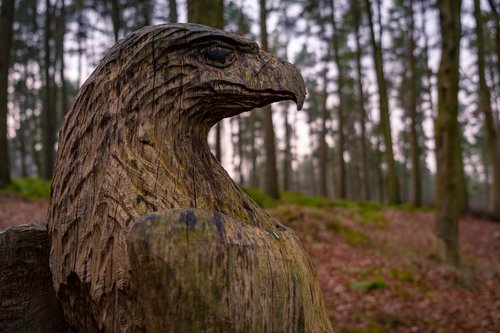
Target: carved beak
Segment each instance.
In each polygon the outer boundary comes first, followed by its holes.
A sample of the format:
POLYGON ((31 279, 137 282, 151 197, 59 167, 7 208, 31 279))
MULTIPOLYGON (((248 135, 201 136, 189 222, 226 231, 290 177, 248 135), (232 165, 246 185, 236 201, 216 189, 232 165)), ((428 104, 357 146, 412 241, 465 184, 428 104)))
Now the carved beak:
POLYGON ((304 81, 298 69, 292 64, 264 51, 260 51, 258 58, 259 65, 255 72, 255 79, 254 83, 257 89, 263 92, 263 97, 267 104, 278 101, 287 100, 292 100, 296 102, 298 110, 301 110, 305 99, 306 93, 304 81), (271 97, 269 102, 268 97, 271 97))

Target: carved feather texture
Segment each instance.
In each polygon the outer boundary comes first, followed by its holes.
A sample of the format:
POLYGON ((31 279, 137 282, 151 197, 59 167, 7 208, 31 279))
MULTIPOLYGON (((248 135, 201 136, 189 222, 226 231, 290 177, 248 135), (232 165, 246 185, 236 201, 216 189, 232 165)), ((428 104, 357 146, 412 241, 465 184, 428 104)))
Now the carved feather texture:
POLYGON ((221 119, 279 100, 304 98, 303 84, 300 74, 285 75, 274 66, 290 66, 260 50, 256 44, 234 35, 200 25, 186 24, 170 24, 144 28, 126 37, 113 46, 96 69, 80 89, 72 109, 65 118, 59 137, 59 145, 48 218, 48 228, 52 242, 50 261, 54 285, 70 322, 81 331, 120 331, 139 332, 144 330, 143 314, 136 298, 136 288, 130 280, 130 265, 127 249, 127 234, 135 220, 144 214, 176 208, 196 207, 221 212, 249 226, 273 228, 273 220, 241 192, 210 152, 206 139, 210 128, 221 119), (234 54, 234 63, 226 67, 212 66, 206 60, 206 50, 213 47, 223 48, 234 54), (289 86, 300 86, 302 90, 294 95, 289 86))

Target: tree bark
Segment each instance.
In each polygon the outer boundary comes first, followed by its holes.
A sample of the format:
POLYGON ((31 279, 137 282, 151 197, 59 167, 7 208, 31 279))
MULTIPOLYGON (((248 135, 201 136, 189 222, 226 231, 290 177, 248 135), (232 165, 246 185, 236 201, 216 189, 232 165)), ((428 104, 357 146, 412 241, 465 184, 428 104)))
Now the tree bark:
POLYGON ((318 164, 319 170, 319 178, 318 176, 319 184, 319 195, 324 196, 328 196, 327 185, 327 173, 326 169, 327 161, 327 155, 326 132, 326 124, 328 112, 327 109, 327 99, 328 95, 327 90, 327 64, 325 59, 325 64, 321 76, 322 76, 323 88, 321 94, 320 117, 319 147, 319 160, 318 164))
POLYGON ((496 7, 497 4, 494 3, 494 0, 488 0, 495 22, 495 44, 496 62, 497 72, 498 88, 500 91, 500 12, 499 14, 500 9, 496 7))
POLYGON ((52 51, 53 31, 52 27, 54 16, 54 11, 52 6, 50 0, 46 0, 46 11, 44 33, 44 78, 45 82, 44 89, 43 127, 43 140, 44 162, 43 178, 49 181, 51 180, 53 172, 55 156, 55 150, 56 132, 55 123, 57 123, 55 105, 55 91, 54 74, 55 70, 54 61, 52 55, 52 51))
MULTIPOLYGON (((382 47, 381 43, 382 39, 376 40, 373 22, 371 6, 370 0, 365 0, 365 7, 369 21, 370 35, 376 72, 379 96, 380 120, 380 124, 384 140, 385 150, 385 157, 387 165, 387 201, 390 203, 395 204, 400 202, 400 193, 399 184, 396 172, 393 150, 391 129, 389 109, 387 89, 383 66, 382 47)), ((380 24, 380 36, 382 33, 382 27, 380 24)))
POLYGON ((489 88, 486 81, 485 72, 485 56, 483 30, 483 22, 480 1, 474 0, 474 13, 476 24, 476 35, 477 61, 479 81, 479 108, 484 116, 484 121, 487 148, 490 161, 493 185, 492 188, 490 208, 492 214, 500 218, 500 142, 498 136, 498 130, 494 120, 489 88))
POLYGON ((285 147, 283 159, 283 191, 290 191, 291 176, 292 171, 293 173, 292 167, 291 144, 291 129, 289 123, 289 109, 288 105, 284 105, 283 117, 285 134, 284 135, 285 143, 285 147))
MULTIPOLYGON (((215 28, 222 29, 224 28, 224 0, 187 0, 188 10, 188 21, 194 23, 204 24, 215 28)), ((222 162, 222 147, 221 143, 222 129, 222 122, 216 124, 215 135, 215 155, 218 161, 222 162)))
MULTIPOLYGON (((120 36, 120 34, 122 26, 121 13, 120 5, 118 0, 111 0, 111 17, 113 26, 113 30, 115 41, 116 42, 117 42, 120 36)), ((82 10, 82 8, 79 9, 82 10)))
MULTIPOLYGON (((274 199, 278 199, 280 198, 278 182, 278 176, 276 158, 276 151, 275 138, 272 114, 272 109, 269 104, 262 109, 263 115, 264 141, 266 154, 265 167, 265 192, 274 199)), ((267 12, 265 0, 260 0, 260 21, 261 45, 262 49, 266 51, 268 50, 267 30, 267 12)))
POLYGON ((0 86, 0 188, 6 186, 10 181, 10 173, 9 158, 7 134, 8 96, 8 76, 9 72, 13 30, 14 8, 14 0, 3 0, 0 9, 0 86))
POLYGON ((437 4, 440 18, 440 29, 442 38, 441 53, 441 59, 438 74, 438 115, 436 121, 436 162, 437 166, 436 185, 436 234, 440 242, 441 249, 447 261, 454 265, 459 266, 458 221, 460 205, 460 192, 459 179, 461 171, 459 167, 458 158, 460 151, 458 112, 459 68, 459 58, 461 27, 461 1, 454 1, 438 0, 437 4))
POLYGON ((411 201, 413 205, 417 207, 421 206, 422 202, 421 178, 420 165, 421 151, 419 145, 417 128, 418 124, 418 111, 417 111, 419 91, 419 82, 417 70, 417 61, 415 55, 416 44, 414 36, 415 32, 413 0, 409 0, 406 7, 408 26, 408 61, 410 69, 410 96, 409 105, 410 127, 410 141, 411 163, 411 170, 412 190, 411 201))
POLYGON ((57 44, 59 49, 58 53, 59 65, 59 75, 61 83, 61 120, 59 124, 63 121, 62 120, 69 110, 68 109, 68 91, 65 76, 65 52, 64 47, 65 43, 66 23, 66 11, 65 0, 61 0, 61 4, 59 20, 59 24, 57 34, 58 40, 57 44))
POLYGON ((355 53, 356 55, 356 65, 357 79, 356 83, 360 124, 361 132, 359 140, 361 163, 361 196, 363 200, 370 200, 370 183, 368 167, 367 147, 366 128, 367 116, 366 118, 365 99, 363 85, 363 78, 361 58, 362 54, 360 42, 360 35, 359 30, 361 23, 361 10, 359 0, 354 0, 352 3, 352 14, 353 18, 356 47, 355 53))
POLYGON ((52 278, 49 265, 50 241, 45 224, 31 224, 12 227, 0 231, 0 280, 1 309, 0 313, 1 332, 55 333, 69 332, 61 306, 57 299, 52 286, 52 278))
POLYGON ((250 186, 253 188, 257 188, 259 185, 258 168, 257 157, 256 141, 255 143, 256 137, 256 117, 254 113, 250 114, 248 119, 249 123, 250 139, 250 153, 251 165, 250 186))
POLYGON ((169 22, 172 23, 176 23, 178 22, 177 9, 177 4, 176 0, 169 0, 169 22))
POLYGON ((329 4, 330 6, 330 14, 329 18, 333 31, 331 41, 334 59, 338 71, 337 78, 337 94, 339 99, 337 121, 338 119, 338 152, 337 150, 338 158, 338 189, 337 196, 342 199, 345 199, 347 195, 346 190, 346 176, 344 154, 345 149, 344 120, 344 104, 343 99, 344 75, 342 66, 338 42, 338 33, 335 16, 335 5, 334 0, 330 0, 329 4))

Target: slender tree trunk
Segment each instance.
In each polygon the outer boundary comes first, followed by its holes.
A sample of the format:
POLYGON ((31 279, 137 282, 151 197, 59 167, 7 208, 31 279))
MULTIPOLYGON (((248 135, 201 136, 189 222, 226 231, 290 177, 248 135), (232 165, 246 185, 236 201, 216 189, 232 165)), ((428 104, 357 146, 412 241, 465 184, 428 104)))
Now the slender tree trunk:
POLYGON ((377 126, 376 133, 376 166, 378 189, 378 195, 379 199, 382 203, 386 201, 386 196, 385 195, 386 191, 384 189, 384 177, 382 169, 382 161, 383 157, 382 156, 383 154, 381 150, 381 138, 380 140, 381 135, 380 124, 377 126))
POLYGON ((359 30, 361 22, 360 4, 358 0, 354 0, 352 3, 352 13, 354 21, 354 28, 356 47, 355 53, 356 55, 356 62, 357 80, 356 84, 357 92, 360 124, 361 130, 361 134, 359 139, 360 143, 361 171, 361 198, 364 200, 370 200, 370 184, 368 168, 366 129, 366 121, 367 121, 365 105, 365 99, 362 80, 363 78, 361 58, 362 54, 360 42, 360 35, 359 30))
POLYGON ((418 95, 419 94, 418 87, 417 61, 415 55, 415 50, 416 46, 414 34, 415 29, 414 22, 414 17, 413 0, 409 0, 406 10, 407 11, 408 31, 408 60, 410 72, 410 96, 409 105, 410 127, 410 141, 411 163, 411 179, 412 183, 411 190, 412 190, 411 201, 413 205, 419 207, 422 203, 420 165, 420 148, 418 142, 418 135, 417 131, 418 121, 417 111, 418 95))
POLYGON ((288 116, 289 106, 287 103, 284 107, 283 117, 285 133, 285 148, 283 160, 283 191, 289 191, 290 187, 290 178, 292 161, 291 160, 291 138, 290 128, 288 120, 288 116))
MULTIPOLYGON (((19 147, 21 167, 21 176, 26 177, 28 176, 26 160, 27 151, 26 146, 26 116, 24 112, 28 103, 24 102, 24 107, 21 111, 19 122, 19 128, 16 132, 16 136, 19 141, 19 147)), ((25 91, 26 96, 30 92, 25 91)))
POLYGON ((243 172, 243 161, 244 157, 243 142, 243 130, 242 125, 243 123, 240 115, 237 115, 236 120, 237 118, 237 142, 238 154, 239 158, 238 159, 238 163, 237 167, 238 167, 239 182, 241 185, 245 184, 245 180, 243 172))
POLYGON ((151 23, 151 5, 150 0, 142 0, 142 13, 144 26, 149 26, 151 23))
POLYGON ((461 27, 461 1, 438 0, 437 5, 439 10, 442 41, 442 50, 438 76, 438 115, 436 121, 436 153, 437 163, 436 187, 437 191, 436 200, 436 233, 447 261, 454 265, 459 265, 458 232, 458 222, 460 203, 459 183, 460 170, 457 158, 460 152, 458 113, 459 67, 459 58, 461 27))
MULTIPOLYGON (((194 23, 204 24, 215 28, 222 29, 224 28, 224 0, 187 0, 188 10, 188 21, 194 23)), ((222 121, 216 124, 215 143, 215 155, 218 161, 222 163, 222 150, 221 146, 222 128, 222 121)))
POLYGON ((328 71, 326 62, 324 68, 321 75, 323 83, 323 88, 321 94, 320 117, 319 147, 319 161, 318 165, 319 173, 319 195, 324 196, 328 196, 326 178, 327 180, 326 164, 327 166, 327 156, 326 133, 327 107, 327 71, 328 71))
POLYGON ((169 22, 172 23, 176 23, 178 22, 177 11, 177 5, 176 0, 169 0, 169 22))
POLYGON ((113 27, 113 31, 115 39, 115 42, 117 42, 119 38, 122 25, 121 21, 121 13, 120 6, 118 0, 111 0, 111 15, 113 27))
POLYGON ((66 13, 65 0, 61 0, 60 22, 60 26, 58 28, 59 36, 59 45, 60 49, 59 54, 59 72, 61 83, 61 97, 62 119, 67 114, 69 106, 68 105, 68 93, 66 81, 65 76, 65 56, 64 47, 65 43, 66 21, 66 13))
POLYGON ((6 186, 10 181, 10 173, 7 134, 8 95, 8 76, 10 65, 10 58, 12 42, 14 10, 14 0, 2 0, 0 11, 0 95, 0 188, 6 186))
POLYGON ((494 0, 488 0, 491 9, 495 22, 495 51, 497 60, 496 62, 497 72, 498 88, 500 91, 500 19, 499 8, 495 7, 499 5, 498 2, 495 5, 494 0))
POLYGON ((249 117, 250 144, 251 145, 250 149, 251 165, 250 186, 256 189, 259 185, 258 171, 257 154, 256 144, 255 139, 256 141, 256 120, 255 113, 252 113, 249 117))
POLYGON ((338 197, 343 199, 347 197, 346 188, 346 176, 344 156, 345 147, 344 122, 344 104, 343 99, 344 75, 341 60, 338 42, 338 32, 335 17, 335 5, 334 0, 329 1, 331 13, 329 18, 333 31, 331 42, 333 51, 334 61, 335 61, 338 73, 337 80, 337 92, 339 101, 338 108, 338 153, 338 197))
POLYGON ((54 94, 53 89, 55 89, 54 84, 54 73, 55 69, 51 53, 51 42, 53 38, 52 27, 52 22, 54 14, 53 9, 51 5, 50 0, 46 0, 46 11, 44 39, 44 68, 45 90, 43 119, 43 138, 44 160, 43 178, 47 180, 51 180, 53 172, 55 151, 55 126, 56 118, 54 94))
MULTIPOLYGON (((263 118, 264 138, 266 155, 265 168, 265 190, 268 195, 275 199, 279 199, 278 177, 276 161, 276 150, 274 129, 272 115, 272 109, 270 105, 268 105, 263 108, 263 118)), ((261 46, 264 51, 268 51, 267 30, 267 12, 265 0, 260 0, 260 18, 261 46)))
MULTIPOLYGON (((391 128, 387 90, 383 66, 382 48, 381 43, 382 39, 376 40, 370 0, 365 0, 365 5, 369 22, 371 40, 377 79, 379 95, 380 119, 380 123, 385 145, 385 155, 387 166, 387 201, 394 204, 400 202, 400 193, 395 164, 393 150, 391 128)), ((382 30, 382 26, 380 26, 380 31, 382 30)))
POLYGON ((498 131, 493 117, 493 113, 491 105, 489 88, 486 81, 485 74, 485 57, 483 31, 483 23, 481 9, 479 0, 474 0, 474 14, 476 22, 476 34, 477 60, 479 80, 479 107, 484 116, 486 132, 486 143, 491 166, 492 178, 493 182, 491 198, 491 210, 494 215, 500 217, 500 143, 498 139, 498 131))

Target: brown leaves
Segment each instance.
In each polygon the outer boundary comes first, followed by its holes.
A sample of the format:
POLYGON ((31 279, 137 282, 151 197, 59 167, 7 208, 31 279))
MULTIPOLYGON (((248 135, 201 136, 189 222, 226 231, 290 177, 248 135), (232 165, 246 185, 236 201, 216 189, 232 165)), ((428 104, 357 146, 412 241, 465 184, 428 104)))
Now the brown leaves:
POLYGON ((349 208, 328 208, 315 210, 296 206, 272 208, 271 213, 279 220, 296 230, 302 237, 315 265, 330 316, 338 332, 497 332, 500 327, 500 239, 494 237, 500 230, 500 224, 467 217, 462 219, 460 225, 461 248, 464 267, 458 270, 439 261, 435 252, 433 235, 434 217, 433 212, 413 212, 386 209, 382 211, 385 218, 385 227, 381 228, 369 223, 360 223, 349 208), (349 228, 368 237, 369 245, 352 245, 346 237, 338 232, 339 226, 349 228), (324 228, 334 222, 337 228, 324 228))

